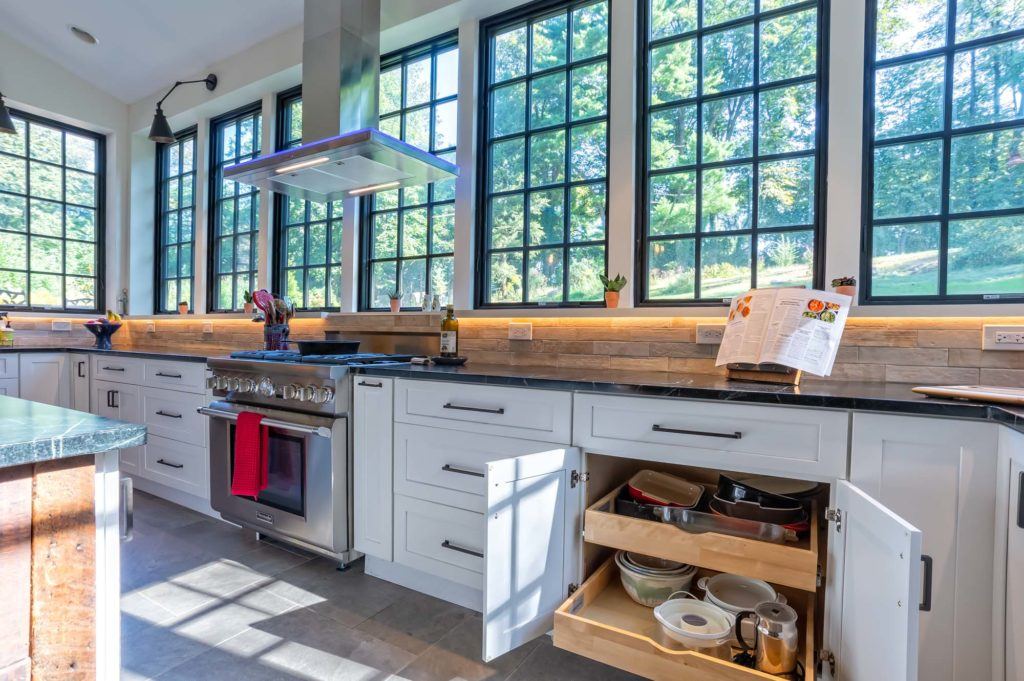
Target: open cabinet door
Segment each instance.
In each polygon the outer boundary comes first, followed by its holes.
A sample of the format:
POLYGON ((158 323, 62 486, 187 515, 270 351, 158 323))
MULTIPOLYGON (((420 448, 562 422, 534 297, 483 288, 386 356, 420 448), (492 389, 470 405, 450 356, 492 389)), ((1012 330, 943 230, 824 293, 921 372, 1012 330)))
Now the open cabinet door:
POLYGON ((836 493, 837 505, 841 512, 839 531, 843 548, 841 569, 842 589, 841 627, 836 655, 837 677, 840 681, 917 681, 919 604, 921 576, 921 532, 858 488, 845 481, 838 481, 836 493))
POLYGON ((486 538, 483 599, 483 660, 489 661, 549 631, 553 625, 553 613, 567 597, 569 584, 577 580, 580 562, 578 554, 581 485, 574 485, 572 472, 581 470, 579 449, 568 447, 490 462, 486 472, 486 538))

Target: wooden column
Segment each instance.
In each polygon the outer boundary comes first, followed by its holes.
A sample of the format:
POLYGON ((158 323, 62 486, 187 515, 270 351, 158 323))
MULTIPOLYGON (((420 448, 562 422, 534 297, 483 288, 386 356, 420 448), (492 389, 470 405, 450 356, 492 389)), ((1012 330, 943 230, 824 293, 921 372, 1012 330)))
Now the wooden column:
POLYGON ((31 563, 32 495, 32 465, 0 469, 0 613, 0 677, 0 681, 21 681, 29 678, 31 563))

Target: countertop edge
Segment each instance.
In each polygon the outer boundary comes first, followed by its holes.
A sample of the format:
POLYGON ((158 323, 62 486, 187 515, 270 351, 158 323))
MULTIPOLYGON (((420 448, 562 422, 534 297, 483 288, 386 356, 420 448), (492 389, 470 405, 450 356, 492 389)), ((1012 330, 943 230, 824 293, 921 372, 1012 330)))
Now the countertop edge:
POLYGON ((99 355, 158 359, 168 361, 175 361, 199 363, 205 364, 211 356, 194 355, 142 350, 121 350, 117 349, 103 350, 93 347, 67 346, 39 347, 34 346, 28 347, 0 347, 0 354, 23 354, 46 353, 57 353, 61 352, 83 354, 94 354, 99 355))

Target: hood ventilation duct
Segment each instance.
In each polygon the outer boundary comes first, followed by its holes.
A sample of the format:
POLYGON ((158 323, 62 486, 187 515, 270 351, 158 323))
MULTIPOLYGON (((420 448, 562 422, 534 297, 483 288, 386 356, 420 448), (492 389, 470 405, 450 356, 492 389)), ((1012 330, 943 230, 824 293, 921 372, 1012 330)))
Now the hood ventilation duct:
POLYGON ((303 82, 303 144, 299 147, 260 157, 225 169, 224 178, 299 199, 326 202, 403 187, 421 185, 458 176, 458 166, 377 130, 378 120, 380 0, 304 0, 303 82))

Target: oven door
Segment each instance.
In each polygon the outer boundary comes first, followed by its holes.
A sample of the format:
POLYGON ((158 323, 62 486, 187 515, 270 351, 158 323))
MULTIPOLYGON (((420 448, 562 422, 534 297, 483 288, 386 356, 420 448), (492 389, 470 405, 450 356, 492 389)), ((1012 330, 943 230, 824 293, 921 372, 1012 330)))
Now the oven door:
POLYGON ((346 423, 345 418, 327 418, 253 407, 243 409, 264 415, 263 423, 268 429, 268 487, 255 498, 230 494, 234 463, 236 422, 242 407, 226 402, 215 402, 200 412, 209 416, 211 505, 225 519, 276 537, 334 553, 348 550, 346 423))

